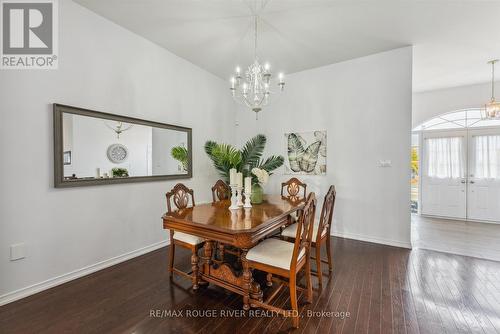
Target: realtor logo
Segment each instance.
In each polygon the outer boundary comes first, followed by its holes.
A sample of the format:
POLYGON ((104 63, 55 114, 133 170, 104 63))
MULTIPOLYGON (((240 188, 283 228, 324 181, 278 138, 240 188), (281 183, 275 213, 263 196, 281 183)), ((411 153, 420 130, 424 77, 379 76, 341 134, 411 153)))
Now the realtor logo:
POLYGON ((0 0, 1 16, 2 21, 1 28, 1 57, 0 68, 5 69, 53 69, 57 68, 57 5, 56 0, 32 0, 28 2, 20 0, 0 0))

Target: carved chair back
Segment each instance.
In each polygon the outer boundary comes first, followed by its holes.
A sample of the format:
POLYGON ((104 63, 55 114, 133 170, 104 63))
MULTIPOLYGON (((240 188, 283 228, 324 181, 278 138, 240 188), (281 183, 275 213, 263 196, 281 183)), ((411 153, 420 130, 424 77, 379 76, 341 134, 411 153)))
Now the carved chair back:
POLYGON ((281 190, 281 196, 285 196, 284 193, 285 188, 286 188, 287 194, 288 196, 295 197, 301 197, 300 193, 302 187, 303 193, 302 197, 306 199, 306 191, 307 185, 296 178, 294 177, 287 181, 282 183, 281 190))
POLYGON ((305 252, 305 256, 309 257, 309 251, 312 239, 314 225, 314 221, 317 201, 314 192, 311 192, 308 197, 305 205, 301 212, 297 225, 296 236, 294 244, 294 248, 291 263, 291 267, 292 273, 295 269, 297 264, 299 254, 304 250, 305 252))
POLYGON ((320 219, 317 236, 315 242, 318 243, 321 241, 322 236, 326 235, 328 236, 330 235, 331 225, 333 214, 336 196, 336 190, 334 185, 331 185, 327 193, 324 198, 320 219))
POLYGON ((172 202, 176 209, 184 209, 188 207, 191 199, 191 206, 195 206, 194 195, 193 190, 188 188, 182 183, 177 183, 171 191, 166 193, 167 205, 167 213, 172 213, 172 202))
POLYGON ((226 200, 230 198, 230 187, 223 181, 219 179, 211 189, 212 190, 212 194, 213 202, 221 201, 222 200, 226 200))

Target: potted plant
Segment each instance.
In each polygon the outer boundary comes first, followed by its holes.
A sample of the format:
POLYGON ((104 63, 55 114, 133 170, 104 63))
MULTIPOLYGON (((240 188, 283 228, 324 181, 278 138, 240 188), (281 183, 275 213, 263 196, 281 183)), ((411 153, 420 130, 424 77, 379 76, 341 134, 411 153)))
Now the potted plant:
POLYGON ((257 182, 253 182, 252 185, 251 203, 258 204, 262 203, 263 199, 263 188, 262 186, 266 184, 268 182, 269 174, 266 170, 256 167, 251 170, 251 173, 257 178, 257 182))
POLYGON ((176 146, 171 149, 171 156, 176 160, 180 162, 182 166, 184 172, 188 172, 188 149, 183 146, 176 146))
POLYGON ((128 171, 126 168, 112 168, 112 177, 127 177, 129 176, 128 171))
POLYGON ((222 178, 227 182, 229 181, 229 170, 234 167, 237 171, 242 173, 244 177, 252 176, 252 193, 255 191, 260 192, 260 198, 262 201, 262 186, 267 180, 274 170, 283 165, 284 159, 282 155, 273 155, 264 160, 262 157, 267 139, 264 135, 259 134, 246 142, 242 149, 238 149, 231 145, 222 143, 218 143, 214 141, 207 141, 205 145, 205 151, 210 158, 222 178), (252 172, 256 167, 259 171, 256 174, 252 172), (267 177, 263 175, 265 171, 267 177))

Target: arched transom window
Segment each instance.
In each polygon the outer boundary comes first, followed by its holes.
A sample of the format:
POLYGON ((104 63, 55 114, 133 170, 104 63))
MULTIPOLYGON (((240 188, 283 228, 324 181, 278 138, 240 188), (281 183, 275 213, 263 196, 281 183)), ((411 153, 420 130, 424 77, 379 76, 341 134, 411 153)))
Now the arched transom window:
POLYGON ((476 128, 483 127, 500 126, 500 120, 485 120, 481 119, 481 109, 476 108, 474 109, 469 109, 450 112, 431 119, 414 128, 413 131, 441 130, 452 129, 476 128))

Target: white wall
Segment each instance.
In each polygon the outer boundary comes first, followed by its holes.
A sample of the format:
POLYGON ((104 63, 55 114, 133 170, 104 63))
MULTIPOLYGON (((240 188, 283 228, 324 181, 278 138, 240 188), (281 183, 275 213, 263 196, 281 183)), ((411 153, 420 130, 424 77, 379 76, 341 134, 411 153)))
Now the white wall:
POLYGON ((165 210, 164 195, 176 182, 159 182, 58 189, 53 188, 53 146, 51 104, 55 102, 193 128, 194 178, 182 181, 195 189, 198 201, 210 200, 210 188, 217 176, 203 150, 203 144, 208 139, 230 141, 233 136, 233 103, 228 95, 226 83, 152 43, 120 27, 68 0, 61 0, 59 4, 59 49, 59 70, 0 71, 0 302, 5 302, 81 274, 78 270, 90 266, 89 271, 94 270, 99 263, 136 250, 147 250, 164 245, 167 234, 162 228, 161 216, 165 210), (9 246, 16 243, 26 243, 27 257, 22 260, 9 262, 9 246), (22 289, 47 280, 44 284, 22 289), (50 280, 60 275, 59 280, 50 280))
POLYGON ((84 116, 69 114, 64 114, 62 119, 73 119, 68 123, 72 124, 71 137, 72 164, 64 166, 64 176, 70 176, 73 174, 80 178, 87 177, 95 177, 97 168, 99 168, 101 176, 105 173, 111 175, 111 168, 126 168, 130 176, 143 176, 148 175, 148 167, 151 163, 151 156, 148 156, 148 147, 152 146, 151 139, 152 128, 147 126, 140 125, 136 125, 121 134, 118 140, 116 133, 106 127, 102 119, 84 116), (128 150, 128 157, 124 162, 117 164, 110 161, 107 156, 107 150, 109 146, 118 143, 126 146, 128 150))
MULTIPOLYGON (((413 94, 412 127, 415 127, 428 120, 445 113, 468 108, 476 108, 481 107, 490 100, 491 94, 491 83, 480 84, 456 87, 416 93, 413 94)), ((500 81, 495 85, 500 87, 500 81)))
MULTIPOLYGON (((309 191, 315 191, 322 200, 330 184, 336 185, 338 195, 333 230, 336 234, 352 238, 410 247, 410 217, 409 208, 411 97, 412 48, 408 47, 306 71, 286 76, 286 90, 280 98, 279 94, 272 96, 272 104, 264 108, 256 122, 254 113, 243 107, 238 113, 239 125, 237 129, 238 140, 241 144, 256 133, 262 132, 268 137, 267 154, 286 154, 283 133, 293 131, 328 130, 327 176, 298 177, 307 183, 309 191), (379 160, 392 160, 392 168, 378 167, 379 160)), ((281 182, 292 176, 283 174, 282 168, 271 179, 265 190, 269 193, 278 193, 281 182)))
POLYGON ((171 155, 172 148, 179 146, 187 147, 187 134, 184 132, 169 130, 157 128, 153 128, 152 135, 152 171, 153 175, 158 175, 181 174, 186 173, 182 167, 182 163, 174 159, 171 155))

